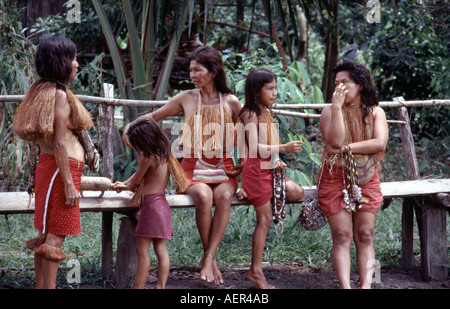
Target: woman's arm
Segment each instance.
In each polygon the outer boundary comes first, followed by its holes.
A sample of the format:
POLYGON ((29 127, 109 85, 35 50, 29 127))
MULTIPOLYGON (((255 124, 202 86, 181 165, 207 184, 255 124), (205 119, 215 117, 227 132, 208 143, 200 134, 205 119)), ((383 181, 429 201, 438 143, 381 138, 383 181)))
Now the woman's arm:
MULTIPOLYGON (((155 111, 141 116, 133 121, 136 121, 142 117, 146 117, 156 122, 164 118, 176 115, 184 112, 183 106, 183 102, 187 99, 188 93, 189 92, 185 91, 176 95, 163 106, 155 111)), ((127 146, 131 148, 128 138, 127 133, 129 127, 133 122, 126 124, 123 132, 122 139, 127 146)))
POLYGON ((226 98, 229 105, 231 109, 232 113, 232 118, 234 123, 237 123, 239 119, 239 113, 242 107, 242 106, 240 103, 238 98, 234 95, 229 94, 226 98))
POLYGON ((70 108, 66 93, 59 90, 56 92, 55 99, 54 134, 52 143, 56 162, 64 182, 65 186, 66 205, 71 206, 77 206, 79 203, 80 195, 75 187, 69 165, 69 162, 67 150, 65 142, 65 136, 67 132, 67 123, 70 112, 70 108))
MULTIPOLYGON (((375 107, 373 110, 374 117, 373 138, 368 140, 352 143, 349 145, 353 154, 372 154, 380 152, 385 150, 387 144, 388 138, 388 128, 385 113, 383 109, 379 107, 375 107)), ((339 147, 335 147, 329 143, 326 147, 326 151, 330 154, 340 154, 343 147, 343 145, 339 147)))
POLYGON ((333 147, 338 148, 344 143, 345 135, 345 130, 342 109, 347 91, 343 84, 339 84, 336 88, 333 94, 332 99, 332 105, 324 108, 321 115, 320 122, 320 127, 322 134, 322 138, 329 144, 333 147))

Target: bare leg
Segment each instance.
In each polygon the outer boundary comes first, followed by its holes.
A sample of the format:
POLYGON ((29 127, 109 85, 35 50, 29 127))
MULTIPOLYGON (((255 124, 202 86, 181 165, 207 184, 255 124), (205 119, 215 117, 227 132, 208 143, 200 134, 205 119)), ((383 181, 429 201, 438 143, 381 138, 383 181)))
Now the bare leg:
POLYGON ((223 284, 223 279, 220 271, 218 268, 215 258, 216 252, 228 224, 230 217, 231 204, 235 191, 234 186, 225 183, 215 186, 213 190, 214 199, 216 207, 212 221, 209 238, 205 252, 203 268, 201 272, 201 279, 218 284, 223 284))
POLYGON ((251 266, 247 275, 248 279, 258 286, 258 288, 263 289, 272 289, 275 287, 268 283, 264 275, 262 268, 262 258, 266 240, 268 231, 269 231, 272 222, 272 218, 271 201, 262 206, 255 208, 257 216, 257 223, 253 234, 252 243, 252 261, 251 266))
POLYGON ((333 266, 342 289, 350 289, 350 273, 351 269, 350 248, 352 240, 352 214, 343 209, 336 214, 329 217, 328 220, 331 228, 333 244, 332 257, 333 266))
POLYGON ((165 289, 165 287, 168 277, 170 267, 170 263, 169 256, 167 250, 165 239, 154 239, 153 242, 154 249, 158 260, 158 278, 155 289, 165 289))
POLYGON ((43 282, 42 263, 42 258, 40 255, 36 254, 34 254, 35 272, 35 288, 38 289, 43 289, 44 284, 43 282))
POLYGON ((293 181, 287 181, 286 184, 286 202, 295 202, 300 200, 304 195, 304 189, 299 185, 293 181))
MULTIPOLYGON (((39 288, 48 289, 55 289, 56 285, 56 281, 59 264, 59 262, 51 260, 41 256, 40 268, 39 272, 41 277, 38 279, 42 282, 42 286, 39 288)), ((46 242, 45 243, 49 245, 57 248, 61 248, 63 243, 65 239, 65 236, 54 235, 49 233, 46 238, 46 242)))
POLYGON ((376 216, 370 213, 364 212, 354 213, 354 239, 357 251, 357 260, 361 283, 361 289, 370 289, 371 287, 372 277, 374 269, 375 254, 373 246, 373 235, 376 216))
MULTIPOLYGON (((42 268, 42 258, 40 255, 36 254, 34 254, 35 274, 35 288, 38 289, 43 289, 44 287, 43 275, 42 268)), ((42 233, 40 231, 38 237, 41 237, 42 233)))
POLYGON ((138 262, 136 275, 135 282, 133 288, 136 289, 144 289, 147 278, 148 273, 150 266, 149 247, 152 241, 152 238, 137 237, 137 242, 136 251, 138 258, 138 262))
MULTIPOLYGON (((211 228, 212 220, 212 213, 213 195, 212 190, 210 186, 206 184, 197 184, 188 188, 186 191, 187 194, 191 195, 194 201, 196 209, 196 220, 197 226, 203 246, 204 252, 206 252, 208 246, 211 228)), ((203 268, 203 264, 204 266, 205 253, 200 264, 203 268)))

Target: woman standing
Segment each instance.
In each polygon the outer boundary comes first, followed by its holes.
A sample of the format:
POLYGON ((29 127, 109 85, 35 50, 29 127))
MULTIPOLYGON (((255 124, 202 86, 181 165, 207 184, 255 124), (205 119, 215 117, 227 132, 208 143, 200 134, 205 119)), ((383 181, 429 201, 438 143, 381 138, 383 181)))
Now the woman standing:
MULTIPOLYGON (((241 168, 234 167, 233 159, 227 152, 227 145, 234 143, 234 134, 228 133, 226 129, 227 125, 236 123, 241 106, 237 97, 233 95, 226 83, 226 77, 220 53, 212 47, 204 46, 199 48, 190 55, 190 77, 196 88, 182 92, 173 97, 169 102, 159 109, 142 117, 148 117, 156 122, 164 118, 183 113, 185 126, 179 139, 183 147, 184 157, 182 163, 182 167, 190 181, 190 185, 185 193, 191 195, 194 200, 196 208, 196 221, 204 250, 204 255, 201 262, 202 269, 200 273, 201 279, 217 284, 222 284, 223 280, 215 259, 216 252, 229 221, 232 199, 238 187, 238 178, 241 168), (212 209, 213 201, 216 207, 212 217, 212 209)), ((124 133, 124 142, 128 144, 124 133)))
POLYGON ((84 129, 90 129, 93 125, 90 114, 72 92, 65 87, 67 83, 75 78, 78 68, 76 57, 76 48, 73 42, 65 38, 57 36, 49 36, 42 40, 38 46, 35 59, 35 66, 40 79, 31 86, 24 99, 17 109, 13 122, 14 130, 20 138, 31 141, 37 141, 40 149, 40 154, 35 173, 35 209, 34 226, 39 232, 38 237, 27 242, 27 247, 35 251, 35 266, 36 288, 55 288, 58 266, 60 261, 67 258, 61 248, 66 235, 73 235, 81 233, 80 220, 79 201, 80 197, 79 190, 84 159, 84 149, 75 135, 84 129))
POLYGON ((321 208, 328 220, 331 228, 333 244, 332 255, 333 266, 342 288, 350 288, 350 247, 353 238, 357 251, 357 262, 360 275, 361 288, 370 288, 375 258, 373 246, 373 234, 376 216, 383 199, 378 172, 378 164, 384 157, 384 152, 388 139, 388 131, 386 117, 383 109, 379 107, 369 70, 357 62, 341 62, 334 70, 336 88, 332 98, 332 104, 323 110, 320 120, 320 127, 325 148, 322 156, 324 169, 318 195, 321 208), (359 173, 352 172, 356 169, 359 173))

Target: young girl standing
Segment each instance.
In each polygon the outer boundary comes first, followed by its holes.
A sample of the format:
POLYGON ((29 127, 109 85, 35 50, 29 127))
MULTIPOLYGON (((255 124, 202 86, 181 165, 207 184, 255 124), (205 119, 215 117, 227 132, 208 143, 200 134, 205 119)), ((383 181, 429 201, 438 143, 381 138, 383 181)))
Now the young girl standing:
MULTIPOLYGON (((271 199, 273 195, 272 168, 279 170, 286 168, 286 164, 278 159, 278 152, 300 152, 303 142, 299 141, 292 141, 286 144, 280 144, 277 130, 272 129, 274 121, 268 110, 277 97, 277 83, 276 76, 269 70, 261 68, 250 71, 245 83, 245 104, 240 112, 239 116, 246 129, 246 140, 248 151, 242 173, 241 178, 243 190, 254 207, 257 215, 257 224, 253 234, 252 247, 252 262, 247 277, 261 289, 275 288, 267 282, 262 270, 262 258, 266 237, 272 221, 271 199), (275 156, 275 160, 270 159, 275 156)), ((304 192, 301 186, 286 178, 286 200, 291 202, 300 200, 303 196, 304 192)))
POLYGON ((135 233, 137 240, 138 265, 134 288, 144 288, 150 265, 149 246, 153 242, 154 249, 158 262, 158 280, 156 284, 156 289, 164 289, 168 276, 170 264, 165 239, 171 239, 173 232, 170 207, 165 197, 165 190, 171 174, 177 186, 177 192, 183 192, 189 183, 177 160, 171 154, 171 147, 168 138, 160 129, 155 122, 147 118, 140 118, 131 124, 127 132, 130 145, 139 152, 138 167, 135 173, 123 183, 116 182, 116 190, 120 192, 119 185, 126 185, 129 190, 134 192, 138 195, 142 195, 139 218, 135 233))

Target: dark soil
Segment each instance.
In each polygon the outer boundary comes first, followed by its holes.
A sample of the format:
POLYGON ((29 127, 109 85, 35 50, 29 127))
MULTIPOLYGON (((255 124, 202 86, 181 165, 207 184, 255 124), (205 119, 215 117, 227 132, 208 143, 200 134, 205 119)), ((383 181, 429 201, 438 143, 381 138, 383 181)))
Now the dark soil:
MULTIPOLYGON (((333 269, 326 269, 312 268, 297 266, 273 265, 265 265, 264 270, 268 282, 278 289, 339 289, 340 287, 333 269)), ((166 289, 255 289, 256 287, 253 283, 246 278, 248 268, 220 268, 225 282, 223 285, 216 285, 208 283, 200 279, 200 267, 196 265, 172 265, 168 280, 166 285, 166 289)), ((419 268, 403 269, 384 267, 382 265, 380 273, 380 283, 373 284, 372 288, 377 289, 450 289, 450 275, 445 282, 429 281, 424 281, 421 277, 419 268)), ((152 267, 149 274, 146 287, 150 289, 154 288, 157 278, 157 271, 156 267, 152 267)), ((351 275, 352 284, 352 288, 359 288, 359 277, 356 272, 351 275)))

